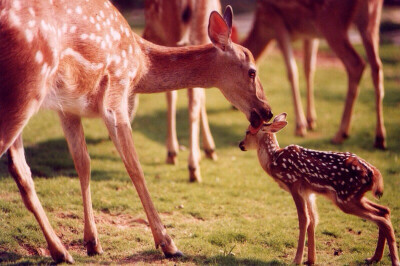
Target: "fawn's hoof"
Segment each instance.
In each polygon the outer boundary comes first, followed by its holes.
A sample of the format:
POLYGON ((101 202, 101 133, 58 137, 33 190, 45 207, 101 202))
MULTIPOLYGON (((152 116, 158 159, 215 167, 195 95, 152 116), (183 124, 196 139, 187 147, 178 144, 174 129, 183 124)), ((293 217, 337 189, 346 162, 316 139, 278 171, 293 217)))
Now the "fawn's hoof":
POLYGON ((85 245, 87 249, 87 252, 88 256, 93 256, 102 254, 103 252, 102 248, 98 240, 95 239, 95 240, 85 242, 85 245))
POLYGON ((305 126, 296 126, 295 133, 295 135, 301 137, 305 137, 307 133, 307 130, 305 126))
POLYGON ((385 150, 386 150, 386 139, 384 137, 380 136, 376 136, 374 144, 374 147, 378 149, 385 150))
POLYGON ((59 252, 54 252, 50 251, 51 255, 51 256, 56 263, 64 263, 73 264, 75 262, 71 255, 68 252, 64 247, 64 250, 59 252))
POLYGON ((185 255, 180 251, 178 250, 174 253, 164 253, 165 257, 169 259, 170 258, 177 258, 182 257, 185 255))
POLYGON ((214 161, 216 161, 218 158, 217 153, 216 155, 215 149, 204 149, 205 154, 206 158, 210 159, 214 161))
POLYGON ((189 181, 192 182, 196 182, 200 183, 202 180, 200 170, 199 168, 195 168, 190 166, 188 167, 189 171, 189 181))
POLYGON ((175 152, 168 152, 166 162, 168 164, 176 165, 177 163, 177 153, 175 152))
POLYGON ((335 137, 330 141, 334 144, 341 144, 349 137, 348 134, 339 132, 335 135, 335 137))

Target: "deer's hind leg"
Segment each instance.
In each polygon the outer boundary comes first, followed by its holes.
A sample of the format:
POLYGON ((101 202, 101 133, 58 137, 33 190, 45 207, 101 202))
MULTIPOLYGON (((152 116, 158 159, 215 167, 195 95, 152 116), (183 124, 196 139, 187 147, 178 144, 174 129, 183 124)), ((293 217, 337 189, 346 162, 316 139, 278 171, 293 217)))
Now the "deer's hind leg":
POLYGON ((308 254, 308 259, 306 264, 314 264, 316 260, 316 256, 315 235, 315 228, 318 222, 318 216, 317 209, 315 201, 315 194, 309 194, 307 198, 306 199, 308 215, 309 215, 309 224, 307 228, 307 232, 308 254))
POLYGON ((298 245, 296 254, 295 258, 293 262, 296 264, 301 264, 302 262, 305 242, 306 232, 310 222, 310 218, 308 214, 307 205, 307 203, 305 197, 302 193, 298 187, 292 187, 290 191, 295 202, 297 210, 299 223, 299 234, 298 245))
POLYGON ((37 196, 31 174, 30 170, 25 160, 23 144, 21 134, 15 141, 8 151, 9 165, 9 170, 14 179, 17 184, 24 203, 28 210, 33 213, 41 228, 46 239, 52 258, 57 262, 64 262, 73 263, 74 260, 65 248, 51 226, 42 206, 37 196))
POLYGON ((378 262, 379 256, 382 257, 380 253, 384 252, 383 251, 384 245, 384 238, 386 238, 389 247, 392 264, 397 266, 400 265, 394 231, 391 223, 390 218, 387 213, 381 212, 385 207, 381 206, 378 208, 373 207, 374 204, 371 204, 366 198, 362 198, 357 202, 355 201, 346 203, 338 204, 339 208, 341 208, 344 212, 355 215, 361 218, 369 220, 377 224, 379 231, 378 245, 375 254, 372 258, 366 261, 373 259, 378 262), (383 235, 383 240, 381 235, 383 235))
POLYGON ((64 113, 59 113, 59 115, 66 139, 68 143, 69 150, 74 162, 75 167, 79 177, 83 201, 84 213, 84 243, 87 249, 87 255, 94 255, 103 253, 98 237, 92 206, 90 187, 90 158, 87 149, 81 119, 76 116, 64 113))

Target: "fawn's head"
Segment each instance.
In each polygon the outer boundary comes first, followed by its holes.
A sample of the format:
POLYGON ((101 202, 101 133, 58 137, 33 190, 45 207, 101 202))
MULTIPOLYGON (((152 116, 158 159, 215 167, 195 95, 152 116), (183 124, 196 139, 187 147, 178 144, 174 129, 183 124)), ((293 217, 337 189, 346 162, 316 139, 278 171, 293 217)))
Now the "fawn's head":
POLYGON ((213 11, 210 16, 208 30, 208 34, 210 39, 217 50, 217 68, 221 70, 222 75, 218 82, 217 86, 228 100, 236 107, 244 113, 251 124, 252 128, 258 128, 262 125, 263 121, 269 121, 273 116, 269 105, 266 100, 262 86, 257 73, 254 57, 249 50, 237 44, 233 43, 231 39, 233 12, 231 7, 227 5, 223 18, 218 12, 213 11))
POLYGON ((258 140, 264 136, 266 134, 273 134, 279 131, 287 125, 286 116, 288 115, 285 113, 281 113, 283 114, 278 115, 274 118, 273 122, 269 123, 264 123, 260 129, 256 131, 249 126, 248 130, 246 131, 246 135, 244 139, 240 142, 239 146, 242 151, 245 151, 251 149, 256 149, 258 145, 258 140))

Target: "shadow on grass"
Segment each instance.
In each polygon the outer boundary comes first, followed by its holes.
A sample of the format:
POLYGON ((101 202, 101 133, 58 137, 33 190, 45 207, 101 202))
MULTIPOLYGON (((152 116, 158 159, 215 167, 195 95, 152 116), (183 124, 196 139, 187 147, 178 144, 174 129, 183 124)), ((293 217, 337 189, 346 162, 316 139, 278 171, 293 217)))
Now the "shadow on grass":
POLYGON ((37 255, 31 256, 25 256, 12 252, 0 252, 0 264, 3 265, 56 265, 54 261, 49 257, 42 257, 37 255))

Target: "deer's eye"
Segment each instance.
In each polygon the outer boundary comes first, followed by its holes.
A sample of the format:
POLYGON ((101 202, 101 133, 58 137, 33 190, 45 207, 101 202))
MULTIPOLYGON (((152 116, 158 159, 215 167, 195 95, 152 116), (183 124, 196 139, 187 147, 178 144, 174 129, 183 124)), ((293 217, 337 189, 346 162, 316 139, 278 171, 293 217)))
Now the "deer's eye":
POLYGON ((254 79, 256 75, 256 70, 254 69, 249 69, 248 74, 250 78, 254 79))

